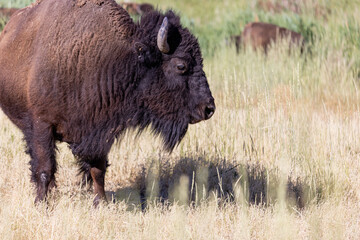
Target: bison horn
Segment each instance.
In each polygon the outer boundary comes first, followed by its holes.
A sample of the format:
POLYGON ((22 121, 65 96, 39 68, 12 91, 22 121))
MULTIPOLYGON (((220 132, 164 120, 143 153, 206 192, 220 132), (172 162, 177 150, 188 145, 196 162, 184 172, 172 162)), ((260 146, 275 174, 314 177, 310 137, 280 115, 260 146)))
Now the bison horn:
POLYGON ((168 28, 169 30, 168 20, 166 16, 163 20, 162 24, 159 30, 157 37, 157 45, 159 49, 162 53, 168 53, 170 50, 170 48, 167 42, 168 28))

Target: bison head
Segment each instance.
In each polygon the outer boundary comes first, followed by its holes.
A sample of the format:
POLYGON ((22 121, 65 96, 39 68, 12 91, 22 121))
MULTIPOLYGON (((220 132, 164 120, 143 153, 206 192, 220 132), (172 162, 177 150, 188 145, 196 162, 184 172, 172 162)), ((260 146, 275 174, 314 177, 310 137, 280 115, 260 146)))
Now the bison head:
POLYGON ((192 124, 200 121, 209 119, 213 114, 215 110, 215 104, 204 72, 201 53, 197 39, 190 33, 188 29, 181 27, 179 19, 171 10, 164 15, 154 12, 145 15, 140 22, 141 36, 134 44, 135 51, 137 55, 140 75, 139 79, 138 88, 142 99, 141 103, 144 110, 141 117, 140 130, 144 129, 150 123, 155 133, 163 136, 165 145, 167 149, 172 150, 185 134, 189 123, 192 124))

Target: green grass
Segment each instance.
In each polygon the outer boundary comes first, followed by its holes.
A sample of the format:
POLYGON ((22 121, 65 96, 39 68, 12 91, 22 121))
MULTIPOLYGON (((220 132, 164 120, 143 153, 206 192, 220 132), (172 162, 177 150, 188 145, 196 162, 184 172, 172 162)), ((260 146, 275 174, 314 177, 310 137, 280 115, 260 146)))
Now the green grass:
POLYGON ((1 0, 0 3, 0 7, 11 8, 21 8, 26 6, 34 2, 35 1, 29 0, 1 0))
MULTIPOLYGON (((34 192, 29 180, 28 157, 25 153, 21 132, 0 112, 0 153, 2 165, 0 176, 0 235, 5 239, 149 239, 358 239, 360 235, 359 227, 360 169, 360 98, 359 94, 360 50, 360 6, 357 1, 303 1, 299 15, 287 10, 279 13, 268 12, 258 7, 256 3, 243 0, 207 1, 186 0, 182 1, 148 0, 163 10, 171 7, 181 14, 182 22, 198 37, 204 57, 204 66, 217 106, 216 114, 208 121, 191 126, 182 143, 170 155, 162 150, 161 141, 147 132, 135 140, 134 133, 128 133, 121 143, 115 144, 109 157, 111 165, 106 177, 107 194, 115 199, 115 203, 103 204, 96 210, 92 208, 92 194, 80 189, 75 160, 64 144, 59 145, 58 189, 50 196, 49 205, 33 206, 34 192), (236 54, 234 46, 227 46, 226 41, 232 34, 240 34, 245 24, 256 19, 277 24, 302 33, 308 41, 309 51, 301 55, 299 51, 287 52, 286 44, 279 43, 265 56, 260 52, 248 50, 236 54), (146 212, 141 212, 141 192, 145 193, 148 203, 146 212), (321 15, 317 9, 324 9, 321 15)), ((0 0, 0 6, 24 7, 30 2, 0 0)))

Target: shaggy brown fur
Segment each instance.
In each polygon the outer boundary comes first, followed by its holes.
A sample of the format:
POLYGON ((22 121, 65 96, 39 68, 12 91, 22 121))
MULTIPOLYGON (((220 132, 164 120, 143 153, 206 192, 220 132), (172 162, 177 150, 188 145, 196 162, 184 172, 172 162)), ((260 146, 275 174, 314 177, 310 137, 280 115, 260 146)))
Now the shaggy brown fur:
POLYGON ((12 17, 0 36, 0 106, 10 119, 23 131, 31 161, 32 181, 36 184, 37 194, 36 202, 45 198, 49 188, 55 185, 56 161, 55 155, 56 141, 66 142, 77 157, 84 180, 93 181, 96 196, 95 203, 101 198, 105 198, 104 179, 107 166, 107 156, 115 139, 119 137, 129 128, 138 128, 140 132, 149 126, 163 137, 165 147, 171 151, 181 140, 185 134, 189 123, 193 123, 210 118, 215 110, 214 100, 211 94, 202 65, 202 58, 197 40, 188 30, 181 27, 179 18, 171 10, 165 14, 154 11, 143 16, 140 23, 134 23, 125 10, 112 0, 42 0, 22 10, 12 17), (165 53, 159 49, 157 43, 159 28, 163 29, 167 19, 168 23, 167 41, 170 51, 165 53))
POLYGON ((301 34, 295 32, 279 26, 272 24, 260 22, 254 22, 246 25, 241 36, 232 36, 231 39, 235 44, 238 52, 242 44, 244 47, 251 46, 254 50, 259 49, 265 50, 265 54, 270 46, 271 42, 275 42, 279 39, 286 38, 290 38, 290 46, 294 44, 303 47, 304 43, 304 39, 301 34))

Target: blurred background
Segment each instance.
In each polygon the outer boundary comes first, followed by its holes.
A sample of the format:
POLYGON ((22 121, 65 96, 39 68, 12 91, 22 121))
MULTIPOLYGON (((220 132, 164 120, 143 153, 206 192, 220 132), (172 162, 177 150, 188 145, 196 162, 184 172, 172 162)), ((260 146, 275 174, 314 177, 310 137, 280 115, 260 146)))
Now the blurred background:
MULTIPOLYGON (((148 237, 147 231, 166 239, 360 239, 360 94, 360 1, 356 0, 185 0, 147 0, 149 4, 162 11, 171 9, 180 15, 182 24, 198 38, 204 59, 204 67, 217 107, 215 115, 208 121, 191 126, 183 141, 170 155, 162 150, 161 140, 154 138, 149 131, 137 138, 133 132, 128 132, 120 142, 114 145, 109 158, 111 166, 107 175, 107 194, 117 203, 102 213, 88 213, 87 209, 91 204, 90 193, 87 199, 79 188, 75 161, 65 144, 60 145, 58 157, 60 167, 57 176, 60 194, 53 196, 51 215, 43 218, 32 207, 33 191, 29 182, 28 157, 23 152, 24 147, 20 145, 22 136, 4 115, 0 115, 0 153, 3 157, 4 169, 0 176, 0 201, 4 210, 0 212, 8 221, 1 224, 0 233, 20 239, 35 235, 29 229, 24 236, 21 227, 15 228, 13 236, 8 230, 17 222, 21 226, 36 225, 36 221, 54 226, 55 236, 66 238, 69 223, 75 225, 77 239, 95 236, 100 228, 86 228, 87 234, 80 235, 79 229, 94 222, 104 224, 103 236, 127 236, 135 239, 148 237), (267 52, 241 42, 237 48, 235 35, 244 38, 243 29, 251 22, 271 23, 300 34, 305 44, 289 47, 289 39, 272 39, 267 52), (150 209, 141 219, 137 215, 141 209, 150 209), (81 217, 84 221, 79 226, 74 219, 81 217), (24 210, 17 210, 26 198, 24 210), (33 217, 35 221, 23 219, 24 215, 33 217)), ((31 4, 31 0, 0 0, 0 8, 20 8, 31 4)), ((141 19, 142 11, 133 10, 127 9, 135 21, 141 19)), ((0 18, 0 31, 10 18, 4 13, 0 18)), ((48 231, 42 230, 37 237, 46 238, 48 231)), ((146 1, 135 1, 140 4, 146 1)))

